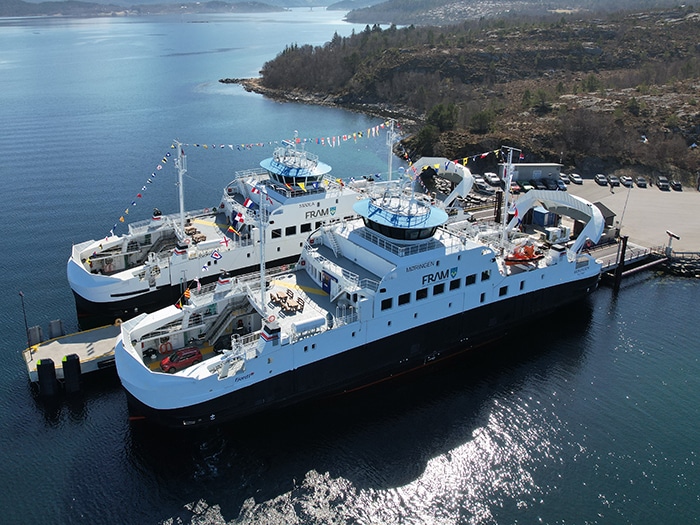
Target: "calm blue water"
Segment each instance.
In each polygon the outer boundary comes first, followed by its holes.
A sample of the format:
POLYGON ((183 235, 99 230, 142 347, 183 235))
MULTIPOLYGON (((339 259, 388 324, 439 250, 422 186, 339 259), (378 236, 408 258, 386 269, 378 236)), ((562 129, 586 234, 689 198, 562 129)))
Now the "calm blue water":
MULTIPOLYGON (((627 281, 618 295, 603 287, 585 303, 536 324, 492 349, 488 357, 464 360, 444 371, 365 395, 192 434, 180 434, 129 425, 123 392, 114 376, 102 376, 76 398, 44 403, 32 393, 21 357, 26 338, 19 291, 24 291, 28 324, 46 326, 51 319, 63 319, 69 331, 77 328, 73 302, 64 274, 71 243, 105 235, 128 206, 130 220, 147 217, 154 205, 167 212, 176 211, 175 173, 169 163, 146 189, 140 190, 174 139, 201 144, 266 144, 245 150, 188 148, 189 176, 185 182, 188 208, 211 206, 236 169, 255 166, 270 151, 270 143, 294 136, 318 138, 364 130, 381 123, 376 119, 338 110, 276 103, 217 82, 218 78, 255 76, 262 64, 291 43, 323 44, 336 31, 345 36, 353 30, 334 13, 297 11, 287 14, 102 20, 0 20, 0 174, 5 189, 1 233, 5 249, 0 268, 8 286, 0 323, 4 364, 0 371, 0 520, 4 523, 475 523, 692 523, 699 522, 700 330, 695 313, 700 295, 697 282, 648 273, 627 281)), ((343 178, 387 171, 385 134, 334 148, 309 146, 343 178)))

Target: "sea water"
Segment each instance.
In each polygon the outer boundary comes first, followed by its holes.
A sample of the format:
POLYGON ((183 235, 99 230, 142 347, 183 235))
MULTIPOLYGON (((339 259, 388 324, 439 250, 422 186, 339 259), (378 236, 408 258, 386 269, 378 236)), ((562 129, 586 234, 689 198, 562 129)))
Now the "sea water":
POLYGON ((149 217, 154 206, 169 214, 177 210, 176 174, 167 156, 174 138, 185 143, 189 171, 184 183, 187 209, 217 205, 223 188, 237 170, 256 166, 280 141, 297 136, 342 178, 388 172, 385 128, 376 136, 365 132, 384 123, 381 119, 336 109, 275 102, 218 81, 222 77, 255 77, 263 64, 292 43, 317 45, 364 28, 343 23, 341 12, 297 10, 270 14, 84 19, 0 19, 0 175, 3 187, 1 271, 6 283, 1 321, 4 360, 0 373, 0 521, 7 523, 564 523, 695 523, 700 505, 697 436, 700 430, 700 345, 696 309, 700 295, 697 282, 649 272, 627 280, 618 294, 604 286, 587 300, 508 336, 482 357, 461 359, 448 369, 359 395, 193 433, 160 430, 129 423, 124 394, 114 373, 87 382, 81 395, 45 402, 31 389, 20 352, 26 345, 25 324, 47 327, 49 320, 62 319, 68 332, 79 328, 64 270, 73 243, 124 231, 128 222, 149 217), (323 138, 364 133, 331 149, 323 138))

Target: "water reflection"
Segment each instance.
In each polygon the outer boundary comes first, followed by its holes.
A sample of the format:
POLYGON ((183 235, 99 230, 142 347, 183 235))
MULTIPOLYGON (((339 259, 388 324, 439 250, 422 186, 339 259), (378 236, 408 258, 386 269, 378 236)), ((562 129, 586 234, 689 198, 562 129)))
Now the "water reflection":
POLYGON ((502 506, 516 506, 525 513, 553 487, 538 485, 538 469, 557 469, 563 447, 570 447, 570 433, 557 415, 558 392, 585 360, 585 331, 593 313, 589 303, 585 302, 548 317, 542 339, 527 337, 520 330, 479 354, 456 360, 442 370, 347 397, 341 397, 195 432, 175 432, 137 423, 131 426, 130 459, 139 471, 153 472, 160 483, 171 488, 165 496, 162 519, 190 520, 196 515, 213 512, 223 520, 257 521, 266 516, 275 516, 282 522, 326 523, 334 520, 366 522, 425 522, 440 518, 449 522, 494 523, 502 506))

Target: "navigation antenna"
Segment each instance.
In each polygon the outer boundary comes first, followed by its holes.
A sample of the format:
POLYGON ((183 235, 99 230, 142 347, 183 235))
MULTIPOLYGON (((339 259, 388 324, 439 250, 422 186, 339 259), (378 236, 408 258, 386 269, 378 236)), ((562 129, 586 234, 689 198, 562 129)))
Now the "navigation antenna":
POLYGON ((388 180, 391 181, 392 179, 392 171, 393 149, 393 145, 396 135, 394 129, 395 119, 390 118, 388 122, 389 122, 389 128, 387 132, 387 137, 386 142, 389 149, 388 154, 388 180))
POLYGON ((262 183, 262 190, 259 194, 260 222, 260 289, 261 312, 263 319, 267 318, 265 298, 266 284, 265 244, 266 230, 266 207, 267 193, 266 186, 262 183))
POLYGON ((184 202, 184 194, 183 179, 184 175, 187 171, 186 156, 182 147, 182 143, 177 140, 173 140, 176 146, 177 152, 175 161, 175 165, 178 171, 178 180, 177 184, 179 189, 179 205, 180 227, 181 231, 184 232, 185 215, 184 202))
POLYGON ((513 151, 523 152, 520 149, 506 146, 502 146, 501 149, 506 149, 508 152, 504 173, 504 181, 505 185, 504 192, 504 197, 502 227, 501 249, 505 249, 507 238, 507 233, 506 228, 508 223, 509 201, 510 190, 512 179, 512 172, 513 168, 512 161, 513 151))

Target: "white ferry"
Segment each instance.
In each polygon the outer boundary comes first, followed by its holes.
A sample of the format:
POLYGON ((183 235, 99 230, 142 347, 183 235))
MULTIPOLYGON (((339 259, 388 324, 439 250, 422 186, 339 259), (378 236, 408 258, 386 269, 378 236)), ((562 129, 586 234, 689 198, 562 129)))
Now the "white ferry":
POLYGON ((74 244, 67 266, 68 280, 75 297, 76 306, 83 328, 130 318, 138 313, 149 312, 176 302, 186 288, 196 279, 202 284, 215 281, 222 271, 238 274, 254 271, 259 267, 262 230, 258 219, 263 207, 270 223, 266 229, 264 258, 269 266, 279 266, 297 261, 305 240, 312 231, 327 223, 354 215, 352 208, 360 195, 330 175, 331 167, 320 161, 316 155, 297 148, 292 141, 274 150, 273 156, 262 161, 259 168, 237 172, 235 178, 225 187, 218 208, 184 212, 183 176, 186 171, 186 158, 180 144, 176 144, 180 195, 180 214, 163 215, 156 209, 151 220, 130 224, 127 234, 74 244))
MULTIPOLYGON (((131 415, 171 427, 193 427, 235 419, 265 410, 276 409, 313 398, 345 392, 426 367, 495 340, 512 328, 584 297, 598 287, 601 265, 582 249, 587 241, 597 242, 604 229, 604 218, 595 206, 565 192, 533 190, 520 198, 511 212, 511 222, 491 226, 466 221, 449 223, 447 212, 409 190, 383 185, 353 206, 359 217, 317 227, 308 237, 297 263, 284 270, 248 278, 218 280, 217 284, 192 294, 189 302, 180 308, 173 306, 134 318, 122 324, 122 337, 115 349, 117 371, 127 394, 131 415), (577 239, 561 245, 534 240, 538 255, 513 262, 517 248, 529 240, 514 228, 527 210, 538 204, 556 213, 585 223, 577 239), (182 369, 169 366, 182 348, 194 364, 182 369), (214 343, 223 336, 224 348, 214 343)), ((472 178, 464 167, 464 177, 472 178)))

